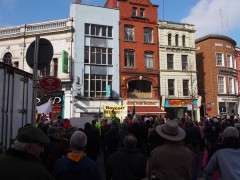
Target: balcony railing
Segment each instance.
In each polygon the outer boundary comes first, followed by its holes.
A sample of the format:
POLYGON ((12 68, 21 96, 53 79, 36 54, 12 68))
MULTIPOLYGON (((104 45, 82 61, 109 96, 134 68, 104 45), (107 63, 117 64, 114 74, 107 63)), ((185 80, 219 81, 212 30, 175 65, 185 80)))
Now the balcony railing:
POLYGON ((145 99, 143 98, 148 99, 152 98, 152 93, 150 92, 128 92, 128 98, 142 98, 145 99))

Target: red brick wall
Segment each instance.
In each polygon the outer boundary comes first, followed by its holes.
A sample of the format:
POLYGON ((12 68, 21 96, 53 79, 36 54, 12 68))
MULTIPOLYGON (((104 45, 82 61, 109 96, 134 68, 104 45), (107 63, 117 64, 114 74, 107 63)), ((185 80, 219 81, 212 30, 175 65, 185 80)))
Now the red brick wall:
MULTIPOLYGON (((220 52, 224 54, 224 57, 225 69, 229 69, 227 67, 227 60, 226 55, 231 53, 234 58, 234 50, 235 46, 232 42, 225 39, 211 38, 201 41, 196 43, 196 60, 198 75, 198 85, 199 95, 201 95, 203 99, 202 100, 203 103, 212 103, 212 111, 208 111, 205 113, 207 113, 211 116, 217 115, 218 113, 218 104, 217 100, 218 92, 218 79, 219 71, 220 67, 216 66, 216 52, 220 52), (223 44, 223 46, 215 46, 215 44, 223 44), (232 47, 231 49, 226 47, 227 45, 232 47)), ((224 75, 226 78, 226 87, 228 87, 228 75, 224 75)), ((230 95, 228 93, 228 88, 226 88, 228 94, 223 94, 226 96, 230 95)), ((235 76, 234 74, 231 75, 235 76)))

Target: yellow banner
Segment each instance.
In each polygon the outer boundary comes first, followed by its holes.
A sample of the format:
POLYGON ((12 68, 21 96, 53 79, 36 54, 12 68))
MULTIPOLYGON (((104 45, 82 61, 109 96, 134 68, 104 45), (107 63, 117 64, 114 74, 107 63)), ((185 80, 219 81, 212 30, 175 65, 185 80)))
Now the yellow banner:
POLYGON ((104 105, 103 107, 104 113, 103 111, 104 117, 112 117, 115 113, 115 116, 119 118, 122 117, 126 117, 127 115, 127 106, 108 106, 104 105))

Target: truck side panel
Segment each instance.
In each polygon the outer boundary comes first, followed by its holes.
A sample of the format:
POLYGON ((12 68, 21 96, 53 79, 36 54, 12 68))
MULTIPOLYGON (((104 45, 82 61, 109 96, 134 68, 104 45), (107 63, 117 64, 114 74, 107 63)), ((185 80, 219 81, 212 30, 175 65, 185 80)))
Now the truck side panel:
POLYGON ((5 151, 9 147, 11 143, 15 138, 17 134, 19 128, 31 122, 32 104, 32 79, 30 78, 30 74, 12 67, 7 66, 3 69, 0 69, 0 115, 1 119, 0 126, 0 143, 5 151))

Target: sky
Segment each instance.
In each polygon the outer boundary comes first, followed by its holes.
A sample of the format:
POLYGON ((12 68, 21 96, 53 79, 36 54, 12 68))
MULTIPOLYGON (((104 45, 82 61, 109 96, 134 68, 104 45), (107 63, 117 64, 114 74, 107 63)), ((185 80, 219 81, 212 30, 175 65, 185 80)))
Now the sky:
MULTIPOLYGON (((186 23, 195 25, 195 38, 199 38, 208 34, 218 34, 227 36, 236 41, 238 47, 240 47, 240 16, 239 12, 240 4, 240 0, 151 0, 152 3, 158 5, 158 19, 161 20, 186 23)), ((37 23, 68 18, 69 14, 70 4, 76 0, 0 0, 0 28, 19 25, 37 23)), ((106 0, 82 0, 82 4, 87 4, 99 6, 104 6, 106 0)))

